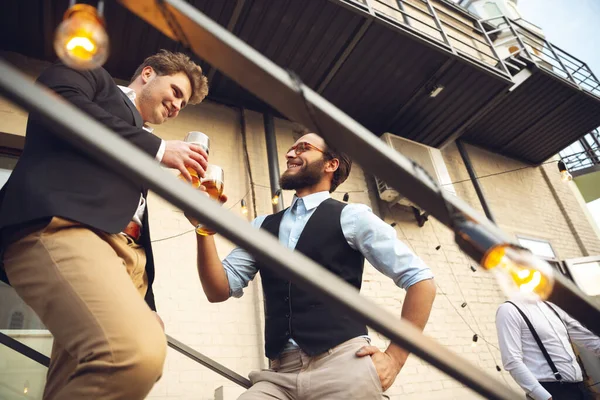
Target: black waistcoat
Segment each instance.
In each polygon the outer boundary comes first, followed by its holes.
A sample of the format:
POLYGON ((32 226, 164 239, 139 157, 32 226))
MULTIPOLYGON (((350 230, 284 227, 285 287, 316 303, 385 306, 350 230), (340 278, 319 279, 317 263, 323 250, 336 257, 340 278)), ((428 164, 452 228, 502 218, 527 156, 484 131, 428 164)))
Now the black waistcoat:
MULTIPOLYGON (((352 319, 342 311, 325 303, 321 299, 286 280, 259 264, 265 299, 265 340, 266 356, 271 359, 276 358, 290 338, 294 339, 304 352, 310 355, 317 355, 349 339, 367 334, 367 329, 365 325, 352 319)), ((349 246, 342 232, 340 220, 341 213, 346 204, 329 198, 319 205, 307 223, 294 250, 299 251, 360 290, 364 265, 364 256, 349 246)), ((261 228, 278 237, 280 224, 284 211, 266 217, 261 228)))

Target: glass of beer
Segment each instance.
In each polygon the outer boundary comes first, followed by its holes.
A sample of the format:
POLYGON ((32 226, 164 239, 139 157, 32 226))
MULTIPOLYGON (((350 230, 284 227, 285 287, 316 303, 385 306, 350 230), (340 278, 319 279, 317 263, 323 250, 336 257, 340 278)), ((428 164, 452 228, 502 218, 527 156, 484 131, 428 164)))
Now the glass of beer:
MULTIPOLYGON (((197 131, 190 131, 186 136, 184 140, 185 142, 194 144, 199 146, 203 148, 208 156, 210 147, 210 141, 209 137, 205 134, 201 132, 197 131)), ((197 188, 201 185, 197 172, 193 169, 187 166, 187 170, 188 170, 192 177, 192 187, 197 188)), ((179 178, 185 180, 185 178, 180 173, 179 178)))
MULTIPOLYGON (((200 179, 200 184, 206 188, 206 190, 210 197, 218 201, 223 193, 224 183, 224 173, 222 168, 213 164, 209 164, 207 167, 206 172, 204 177, 200 179)), ((214 235, 216 232, 202 225, 198 225, 196 229, 196 233, 203 236, 214 235)))

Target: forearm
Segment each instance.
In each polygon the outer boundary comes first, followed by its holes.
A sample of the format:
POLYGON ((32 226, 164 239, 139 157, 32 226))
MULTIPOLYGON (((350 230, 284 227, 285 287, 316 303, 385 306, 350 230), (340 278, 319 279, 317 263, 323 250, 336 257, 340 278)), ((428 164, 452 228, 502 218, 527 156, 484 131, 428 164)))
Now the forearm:
POLYGON ((529 396, 535 400, 548 400, 552 396, 538 381, 521 360, 514 360, 504 365, 505 369, 509 372, 515 381, 529 396))
MULTIPOLYGON (((436 292, 436 287, 433 279, 428 279, 419 282, 409 287, 406 294, 404 301, 401 315, 403 319, 409 322, 422 331, 427 323, 432 307, 436 292)), ((392 343, 391 343, 386 351, 399 365, 403 365, 410 353, 406 350, 392 343)))
POLYGON ((203 289, 207 297, 210 302, 221 302, 228 299, 230 292, 228 278, 217 252, 213 236, 203 236, 197 235, 197 265, 199 275, 203 289))

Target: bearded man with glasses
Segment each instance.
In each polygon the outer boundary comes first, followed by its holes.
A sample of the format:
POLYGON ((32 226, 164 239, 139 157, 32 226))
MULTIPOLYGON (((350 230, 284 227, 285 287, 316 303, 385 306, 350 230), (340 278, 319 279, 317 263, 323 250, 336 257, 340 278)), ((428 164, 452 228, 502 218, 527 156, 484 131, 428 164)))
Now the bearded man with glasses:
MULTIPOLYGON (((371 345, 366 326, 289 281, 262 267, 245 249, 235 248, 221 263, 212 236, 198 236, 198 269, 204 292, 210 302, 222 302, 231 297, 241 297, 250 280, 260 271, 265 298, 265 352, 270 361, 270 369, 249 373, 253 386, 238 398, 243 400, 272 399, 316 400, 321 399, 382 399, 404 365, 409 353, 392 343, 384 352, 371 345)), ((360 290, 365 259, 407 292, 403 303, 402 317, 422 330, 427 322, 435 295, 435 286, 432 272, 406 245, 397 239, 395 229, 373 214, 370 208, 361 204, 348 204, 332 199, 329 194, 347 179, 352 163, 348 156, 328 146, 320 136, 310 133, 301 137, 286 154, 287 169, 280 178, 281 188, 297 192, 290 207, 276 214, 256 218, 251 224, 278 237, 281 244, 302 253, 360 290)))

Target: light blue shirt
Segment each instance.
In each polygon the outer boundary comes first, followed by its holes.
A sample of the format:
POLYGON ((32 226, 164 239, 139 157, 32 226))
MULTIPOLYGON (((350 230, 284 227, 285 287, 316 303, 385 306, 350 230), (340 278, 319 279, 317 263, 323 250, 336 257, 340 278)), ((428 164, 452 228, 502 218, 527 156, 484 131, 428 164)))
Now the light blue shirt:
MULTIPOLYGON (((395 229, 372 213, 370 208, 362 204, 348 204, 342 211, 340 219, 342 231, 350 247, 358 251, 379 271, 390 278, 401 288, 406 289, 420 281, 433 278, 433 274, 423 261, 412 252, 404 243, 397 239, 395 229)), ((312 194, 301 198, 295 197, 290 207, 285 211, 280 224, 279 235, 279 242, 287 248, 294 249, 307 222, 320 204, 331 196, 325 191, 312 194)), ((243 290, 254 277, 258 271, 256 267, 254 258, 246 250, 237 247, 222 261, 229 281, 230 295, 238 298, 243 295, 243 290)), ((260 228, 266 216, 260 216, 252 221, 252 225, 256 228, 260 228)))

